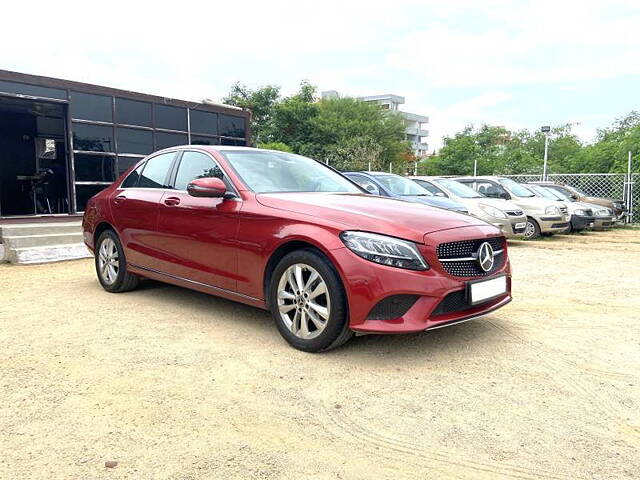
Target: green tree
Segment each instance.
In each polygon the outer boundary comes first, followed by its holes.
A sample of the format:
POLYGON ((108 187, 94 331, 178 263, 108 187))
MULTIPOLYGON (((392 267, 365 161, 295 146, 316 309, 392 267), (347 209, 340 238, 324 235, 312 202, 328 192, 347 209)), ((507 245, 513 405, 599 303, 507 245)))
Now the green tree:
POLYGON ((286 152, 291 153, 293 152, 292 148, 284 143, 280 142, 268 142, 266 143, 262 143, 258 144, 258 147, 261 148, 269 150, 274 150, 286 152))
POLYGON ((263 140, 269 141, 262 138, 263 130, 267 129, 272 117, 273 110, 280 99, 280 87, 272 85, 267 85, 253 90, 243 84, 237 82, 232 86, 228 95, 222 99, 223 103, 247 109, 251 111, 251 129, 252 143, 255 144, 263 140))

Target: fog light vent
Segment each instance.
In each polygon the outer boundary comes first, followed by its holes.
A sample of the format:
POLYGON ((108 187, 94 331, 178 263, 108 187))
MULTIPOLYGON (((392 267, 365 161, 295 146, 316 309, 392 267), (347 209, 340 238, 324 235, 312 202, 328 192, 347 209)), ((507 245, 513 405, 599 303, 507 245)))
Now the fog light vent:
POLYGON ((367 316, 367 320, 388 320, 402 317, 413 305, 417 300, 419 296, 417 295, 401 294, 387 297, 374 306, 374 307, 367 316))

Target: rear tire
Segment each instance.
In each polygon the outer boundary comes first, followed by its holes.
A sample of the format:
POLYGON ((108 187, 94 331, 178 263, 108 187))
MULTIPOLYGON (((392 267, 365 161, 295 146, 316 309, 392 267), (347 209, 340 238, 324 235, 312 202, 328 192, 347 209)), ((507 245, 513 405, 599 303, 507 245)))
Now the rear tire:
POLYGON ((527 224, 525 228, 525 233, 524 238, 528 240, 536 239, 540 237, 541 233, 539 225, 536 220, 531 217, 527 217, 527 224))
POLYGON ((102 287, 107 291, 113 293, 119 293, 129 291, 135 289, 139 284, 140 278, 132 274, 127 271, 127 263, 121 243, 117 234, 112 230, 105 230, 98 238, 95 248, 95 264, 97 276, 102 287))
POLYGON ((353 336, 353 332, 349 329, 347 300, 341 280, 333 265, 324 255, 312 249, 303 249, 291 252, 282 258, 275 268, 271 277, 268 293, 270 310, 280 333, 289 344, 297 349, 308 352, 319 352, 336 348, 345 343, 353 336))

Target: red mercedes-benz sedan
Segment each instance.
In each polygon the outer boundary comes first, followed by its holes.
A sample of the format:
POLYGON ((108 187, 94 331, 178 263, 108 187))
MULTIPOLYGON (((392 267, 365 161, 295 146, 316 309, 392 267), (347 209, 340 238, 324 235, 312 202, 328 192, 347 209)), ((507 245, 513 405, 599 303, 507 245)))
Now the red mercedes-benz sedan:
POLYGON ((315 352, 337 347, 357 333, 405 333, 433 329, 480 316, 507 304, 511 299, 511 279, 506 240, 496 228, 473 217, 419 204, 369 195, 346 177, 317 161, 297 155, 245 147, 182 146, 159 151, 140 161, 108 188, 91 198, 86 207, 83 222, 85 244, 94 252, 97 277, 108 292, 123 292, 135 288, 142 276, 205 292, 270 310, 282 336, 295 348, 315 352))

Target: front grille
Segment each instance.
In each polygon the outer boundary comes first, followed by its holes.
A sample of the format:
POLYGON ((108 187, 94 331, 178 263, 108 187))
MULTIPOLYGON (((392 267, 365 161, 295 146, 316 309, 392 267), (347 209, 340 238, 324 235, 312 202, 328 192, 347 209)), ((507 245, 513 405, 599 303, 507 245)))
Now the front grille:
POLYGON ((437 255, 444 270, 452 276, 463 277, 480 277, 490 275, 499 269, 504 265, 506 256, 504 252, 505 245, 505 241, 504 237, 491 237, 493 238, 459 241, 440 244, 437 249, 437 255), (502 251, 494 255, 494 264, 491 270, 487 272, 483 271, 477 263, 475 258, 480 245, 485 242, 488 242, 495 252, 502 251))
POLYGON ((510 216, 520 216, 524 215, 524 212, 521 210, 505 210, 506 213, 510 216))
POLYGON ((384 299, 377 303, 367 316, 367 320, 388 320, 402 317, 413 305, 418 299, 418 295, 402 294, 397 295, 393 295, 384 299))

